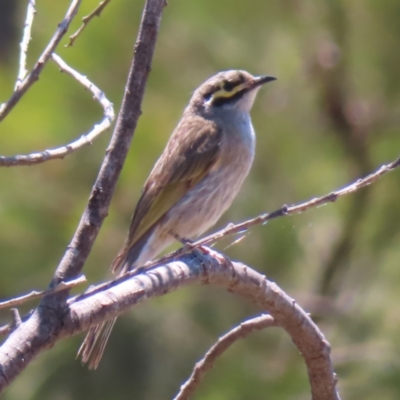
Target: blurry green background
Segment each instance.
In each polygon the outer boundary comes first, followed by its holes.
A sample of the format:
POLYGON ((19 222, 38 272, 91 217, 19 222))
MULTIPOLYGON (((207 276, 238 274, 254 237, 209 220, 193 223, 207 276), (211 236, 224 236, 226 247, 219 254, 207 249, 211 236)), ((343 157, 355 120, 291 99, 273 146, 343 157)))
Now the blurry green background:
MULTIPOLYGON (((191 0, 171 0, 165 10, 138 128, 107 218, 84 270, 90 284, 107 278, 109 265, 124 240, 142 184, 170 135, 194 89, 216 71, 237 68, 279 77, 260 91, 252 113, 257 139, 257 153, 253 168, 237 200, 218 225, 240 221, 266 211, 328 193, 396 158, 400 148, 400 2, 396 0, 270 0, 191 0)), ((400 171, 395 171, 366 189, 328 205, 294 217, 277 219, 265 226, 253 228, 246 238, 225 252, 264 273, 313 314, 331 345, 342 399, 400 399, 400 171)), ((64 340, 32 362, 1 398, 7 400, 134 399, 170 399, 190 373, 192 367, 217 337, 239 322, 260 312, 251 304, 216 287, 190 287, 137 307, 119 320, 99 369, 91 373, 74 358, 83 335, 64 340)), ((66 158, 31 167, 3 168, 0 172, 0 299, 46 287, 77 225, 111 136, 109 131, 89 146, 66 158)), ((310 399, 304 363, 285 332, 270 328, 236 344, 217 363, 193 398, 198 399, 310 399)), ((103 116, 100 108, 76 82, 49 63, 38 81, 0 126, 0 155, 22 154, 62 145, 85 132, 103 116)), ((100 19, 94 19, 72 48, 59 47, 57 52, 69 63, 103 89, 118 111, 144 1, 114 1, 107 7, 100 19)), ((0 3, 0 102, 7 100, 12 92, 18 65, 19 40, 25 16, 26 0, 0 3)), ((67 9, 69 1, 39 0, 28 61, 32 66, 67 9)), ((97 0, 85 0, 78 16, 87 15, 97 4, 97 0)), ((0 324, 9 322, 8 312, 0 313, 0 324)), ((71 28, 71 34, 80 24, 78 17, 71 28)), ((229 240, 217 246, 222 252, 229 240)), ((20 310, 27 312, 33 303, 20 310)))

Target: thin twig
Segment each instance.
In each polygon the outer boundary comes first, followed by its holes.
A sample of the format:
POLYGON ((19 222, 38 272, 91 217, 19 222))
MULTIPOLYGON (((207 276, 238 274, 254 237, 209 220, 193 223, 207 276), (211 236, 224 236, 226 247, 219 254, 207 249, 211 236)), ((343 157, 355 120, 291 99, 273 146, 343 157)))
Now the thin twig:
POLYGON ((115 117, 113 105, 106 97, 104 93, 99 88, 78 72, 70 67, 57 55, 54 52, 51 59, 59 66, 61 71, 70 75, 78 81, 83 86, 92 92, 94 99, 98 101, 103 108, 104 112, 104 117, 99 123, 94 125, 93 129, 78 139, 66 145, 52 149, 47 149, 41 152, 33 153, 26 155, 20 155, 9 157, 0 156, 0 167, 21 166, 25 166, 42 163, 54 159, 61 159, 86 145, 91 145, 94 139, 110 127, 115 117))
POLYGON ((73 46, 74 43, 77 38, 86 27, 90 21, 90 20, 94 18, 95 16, 100 17, 101 13, 110 1, 111 0, 104 0, 88 15, 83 17, 82 20, 82 24, 76 32, 69 37, 70 41, 69 42, 65 47, 68 47, 73 46))
POLYGON ((135 271, 131 271, 126 274, 128 276, 133 276, 146 270, 148 270, 159 264, 172 259, 194 248, 212 244, 224 237, 234 234, 245 232, 249 228, 255 225, 264 224, 273 219, 280 217, 289 216, 302 213, 310 209, 324 205, 331 202, 335 202, 338 198, 352 193, 375 182, 384 175, 400 166, 400 156, 395 161, 382 166, 376 171, 342 188, 320 197, 314 198, 305 202, 290 206, 284 205, 280 208, 270 213, 263 214, 238 224, 229 224, 224 228, 216 232, 194 242, 185 244, 183 247, 160 258, 148 263, 141 268, 135 271))
POLYGON ((13 331, 13 328, 11 323, 9 324, 7 324, 0 327, 0 336, 4 336, 9 335, 9 333, 13 331))
MULTIPOLYGON (((151 64, 160 23, 162 10, 165 6, 165 0, 146 0, 139 32, 135 47, 133 60, 131 66, 121 107, 111 140, 97 178, 90 194, 89 200, 75 233, 53 277, 52 286, 64 280, 73 278, 80 274, 84 264, 90 252, 104 219, 107 215, 112 196, 123 165, 127 155, 137 122, 141 114, 141 104, 151 64)), ((55 303, 62 307, 62 302, 53 298, 55 303)), ((57 307, 53 302, 51 307, 57 307)), ((47 297, 45 301, 51 301, 47 297)))
POLYGON ((83 275, 67 282, 60 282, 56 287, 42 291, 33 291, 29 293, 6 301, 0 302, 0 309, 12 307, 25 303, 29 301, 59 292, 66 289, 71 289, 71 288, 83 283, 86 282, 86 277, 83 275))
POLYGON ((28 48, 29 43, 31 39, 31 30, 35 14, 36 14, 35 4, 35 0, 28 0, 27 13, 24 27, 22 40, 20 44, 20 53, 19 70, 17 78, 15 85, 14 90, 17 90, 25 77, 28 71, 26 69, 26 63, 28 48))
POLYGON ((190 377, 181 387, 179 392, 173 400, 186 400, 190 398, 201 383, 205 374, 213 367, 216 360, 219 357, 231 346, 238 340, 241 339, 246 338, 250 333, 270 327, 276 326, 275 320, 271 315, 263 314, 263 315, 247 320, 231 330, 223 336, 210 348, 202 359, 198 362, 196 364, 190 377))
POLYGON ((41 72, 64 35, 65 35, 73 18, 76 14, 82 0, 73 0, 62 22, 58 26, 56 31, 49 43, 29 74, 27 75, 14 92, 8 101, 0 105, 0 121, 2 121, 14 107, 18 103, 21 98, 32 85, 32 84, 38 80, 41 72))
POLYGON ((13 330, 20 326, 21 322, 22 322, 21 319, 19 312, 17 308, 13 308, 10 310, 12 317, 11 329, 13 329, 13 330))
MULTIPOLYGON (((136 44, 120 112, 112 138, 86 207, 75 233, 62 259, 53 276, 50 286, 55 288, 60 282, 74 279, 80 274, 107 213, 116 184, 126 158, 138 119, 141 114, 141 103, 144 93, 148 75, 151 69, 151 63, 161 20, 161 15, 167 0, 146 0, 136 44)), ((14 380, 31 362, 36 355, 48 348, 56 341, 67 335, 72 335, 73 326, 69 323, 69 331, 66 319, 76 318, 76 311, 70 311, 65 302, 69 294, 66 290, 51 296, 45 296, 31 316, 18 328, 10 334, 0 348, 0 392, 14 380)), ((81 331, 89 328, 89 323, 81 327, 81 331)))
MULTIPOLYGON (((12 316, 12 322, 11 323, 0 326, 0 337, 2 336, 6 336, 8 335, 15 330, 18 326, 14 326, 15 320, 14 321, 15 315, 15 311, 11 310, 12 316)), ((23 318, 20 318, 20 321, 23 322, 29 319, 33 312, 33 310, 32 310, 26 314, 23 318)))

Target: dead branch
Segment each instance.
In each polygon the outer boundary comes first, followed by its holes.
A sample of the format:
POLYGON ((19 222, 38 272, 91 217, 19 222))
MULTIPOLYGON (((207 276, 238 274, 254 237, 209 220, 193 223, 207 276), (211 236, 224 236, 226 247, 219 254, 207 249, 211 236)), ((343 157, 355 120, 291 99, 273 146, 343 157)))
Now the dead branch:
POLYGON ((242 323, 238 326, 232 329, 218 340, 207 352, 203 358, 198 362, 197 362, 191 375, 187 381, 182 385, 179 392, 173 400, 186 400, 190 398, 201 383, 204 376, 214 365, 218 357, 219 357, 233 345, 237 340, 245 338, 252 332, 276 326, 275 322, 272 316, 264 313, 263 315, 250 319, 242 323))
POLYGON ((336 380, 331 361, 329 344, 305 311, 282 291, 276 284, 268 281, 265 277, 244 264, 238 263, 220 263, 207 255, 195 251, 180 257, 177 261, 164 265, 160 265, 151 271, 129 279, 120 279, 101 292, 86 294, 70 299, 63 313, 54 312, 51 317, 42 318, 40 314, 47 311, 41 307, 31 317, 12 333, 0 349, 0 390, 4 389, 29 362, 32 358, 58 341, 65 337, 77 334, 105 320, 110 319, 125 312, 134 305, 154 297, 162 296, 183 286, 199 283, 216 285, 247 298, 271 314, 277 325, 283 328, 290 336, 304 358, 307 367, 313 400, 339 400, 340 398, 335 388, 336 380))
MULTIPOLYGON (((53 288, 62 282, 76 278, 80 273, 87 258, 103 221, 107 214, 113 192, 129 148, 138 119, 141 113, 140 109, 148 74, 150 69, 161 18, 162 11, 165 5, 165 0, 146 0, 141 23, 134 51, 135 55, 132 62, 121 108, 116 126, 109 146, 97 179, 93 187, 88 203, 74 236, 54 274, 50 287, 53 288)), ((55 294, 44 297, 33 314, 14 331, 0 349, 0 391, 6 386, 30 363, 34 356, 54 342, 53 338, 60 337, 60 332, 65 331, 62 319, 68 314, 68 307, 66 301, 70 290, 66 289, 55 294), (19 355, 7 353, 8 343, 13 343, 14 339, 26 336, 30 338, 28 347, 24 346, 14 349, 19 355)), ((32 72, 24 81, 19 90, 24 87, 25 82, 31 77, 32 72)), ((13 107, 7 104, 7 109, 3 116, 13 107)), ((65 20, 59 29, 65 28, 65 20)), ((80 2, 74 1, 75 7, 80 2)))
POLYGON ((64 35, 65 35, 73 18, 75 17, 81 2, 81 0, 73 0, 62 22, 58 26, 56 31, 49 43, 29 74, 27 75, 14 91, 10 99, 6 102, 0 105, 0 121, 2 121, 14 107, 18 103, 21 98, 32 85, 32 84, 38 80, 41 72, 64 35))
POLYGON ((74 34, 73 34, 69 37, 70 41, 69 42, 65 47, 69 47, 73 46, 74 42, 86 27, 88 24, 95 16, 100 17, 101 14, 104 9, 110 1, 111 0, 104 0, 99 3, 99 4, 91 13, 86 16, 85 15, 82 19, 82 24, 74 34))
MULTIPOLYGON (((167 261, 186 252, 191 249, 206 245, 212 244, 216 242, 220 239, 231 235, 244 232, 254 225, 265 224, 269 221, 281 217, 290 216, 302 213, 309 210, 335 201, 341 197, 355 192, 375 182, 384 175, 400 166, 400 156, 397 159, 390 163, 382 166, 374 172, 349 184, 342 188, 320 197, 313 198, 308 201, 289 206, 285 205, 278 209, 270 213, 266 213, 245 221, 241 223, 235 224, 230 223, 224 228, 194 242, 185 244, 182 248, 175 251, 146 264, 139 272, 150 269, 159 263, 167 261)), ((126 273, 131 276, 136 275, 136 271, 126 273)))
POLYGON ((26 62, 28 50, 28 46, 31 39, 31 30, 34 18, 36 12, 35 5, 35 0, 28 0, 27 12, 23 32, 23 36, 20 45, 20 54, 19 69, 17 79, 13 90, 17 90, 23 80, 28 72, 26 68, 26 62))
POLYGON ((0 156, 0 167, 4 166, 8 167, 13 166, 26 166, 41 163, 55 159, 61 159, 84 146, 89 145, 103 132, 109 128, 115 117, 113 105, 106 97, 104 92, 102 91, 87 78, 69 66, 57 55, 53 53, 51 56, 52 60, 60 67, 61 72, 64 72, 76 79, 83 87, 92 92, 94 98, 102 107, 104 111, 104 117, 99 123, 94 125, 93 129, 89 132, 83 135, 78 139, 66 145, 52 149, 47 149, 41 152, 32 153, 27 155, 18 155, 10 157, 0 156))
MULTIPOLYGON (((70 289, 82 283, 86 282, 86 278, 83 274, 82 276, 67 282, 62 282, 54 288, 42 291, 32 291, 29 293, 6 301, 0 302, 0 309, 13 307, 27 302, 32 300, 56 293, 66 289, 70 289)), ((1 336, 1 329, 0 334, 1 336)))

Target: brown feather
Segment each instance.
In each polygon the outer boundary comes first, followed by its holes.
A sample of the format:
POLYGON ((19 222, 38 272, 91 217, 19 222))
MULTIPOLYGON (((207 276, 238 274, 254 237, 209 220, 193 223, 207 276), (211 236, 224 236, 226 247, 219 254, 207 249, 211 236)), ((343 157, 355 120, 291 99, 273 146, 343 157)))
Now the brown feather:
POLYGON ((187 192, 204 178, 217 160, 220 148, 222 132, 214 123, 203 118, 193 117, 189 120, 185 119, 178 125, 159 160, 156 164, 145 184, 144 188, 133 215, 127 240, 112 264, 111 269, 115 271, 123 268, 123 272, 132 266, 123 266, 129 252, 142 236, 158 222, 187 192))

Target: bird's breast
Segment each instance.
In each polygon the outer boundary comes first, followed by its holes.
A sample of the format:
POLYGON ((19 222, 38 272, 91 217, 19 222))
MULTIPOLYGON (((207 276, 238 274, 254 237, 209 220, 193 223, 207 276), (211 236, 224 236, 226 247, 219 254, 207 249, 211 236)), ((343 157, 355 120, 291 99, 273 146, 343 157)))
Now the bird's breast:
POLYGON ((181 236, 190 238, 199 235, 216 223, 225 210, 229 207, 239 191, 249 171, 253 161, 255 148, 255 137, 250 119, 246 119, 241 127, 237 123, 227 127, 224 131, 218 158, 213 167, 202 181, 189 191, 168 214, 168 219, 181 236))
POLYGON ((240 177, 244 175, 243 179, 248 173, 253 161, 255 150, 255 134, 248 114, 243 115, 232 119, 229 122, 224 124, 222 138, 218 160, 211 172, 218 172, 236 177, 240 177))

